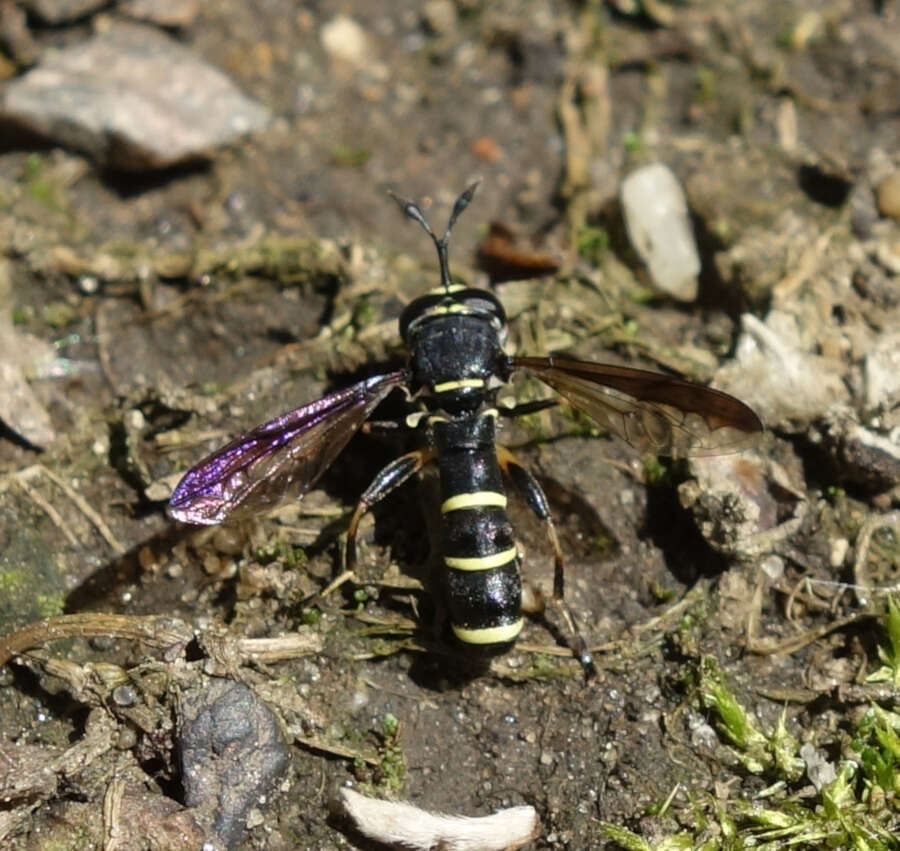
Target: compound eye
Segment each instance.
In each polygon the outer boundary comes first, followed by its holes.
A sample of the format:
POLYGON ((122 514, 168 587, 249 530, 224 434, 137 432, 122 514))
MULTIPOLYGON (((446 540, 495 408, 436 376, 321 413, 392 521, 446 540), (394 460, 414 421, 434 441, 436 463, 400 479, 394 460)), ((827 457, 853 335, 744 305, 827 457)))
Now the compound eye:
POLYGON ((456 294, 456 298, 471 312, 495 317, 501 325, 506 323, 505 310, 497 298, 489 291, 474 288, 465 290, 456 294))
POLYGON ((408 336, 411 325, 433 310, 435 306, 441 303, 445 299, 445 295, 431 294, 417 298, 404 309, 400 317, 399 324, 400 334, 405 343, 408 339, 408 336))

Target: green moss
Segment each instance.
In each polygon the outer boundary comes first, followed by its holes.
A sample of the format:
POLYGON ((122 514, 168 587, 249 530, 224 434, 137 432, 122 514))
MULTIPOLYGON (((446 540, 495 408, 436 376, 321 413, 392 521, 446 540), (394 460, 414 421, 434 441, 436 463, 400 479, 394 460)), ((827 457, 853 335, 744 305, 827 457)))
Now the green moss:
MULTIPOLYGON (((42 516, 32 518, 25 512, 16 517, 16 535, 11 538, 0 556, 0 633, 6 632, 25 623, 58 614, 62 611, 67 590, 64 578, 65 562, 53 553, 45 539, 47 527, 42 516)), ((16 511, 10 499, 9 512, 16 511)))
POLYGON ((317 625, 321 621, 322 613, 318 608, 313 607, 311 608, 307 608, 302 610, 300 618, 301 624, 309 626, 317 625))
POLYGON ((715 69, 705 66, 703 66, 697 69, 695 77, 696 83, 696 98, 699 103, 712 103, 717 99, 718 93, 718 74, 715 69))
POLYGON ((52 328, 57 329, 63 328, 71 324, 77 318, 77 312, 73 306, 64 301, 54 301, 44 306, 41 310, 41 317, 42 321, 52 328))
POLYGON ((0 594, 8 597, 16 593, 26 585, 27 579, 25 572, 16 568, 9 568, 5 570, 0 570, 0 594))
POLYGON ((836 505, 843 501, 846 496, 844 489, 838 486, 828 486, 825 491, 825 497, 832 505, 836 505))
POLYGON ((664 483, 667 479, 670 469, 667 465, 662 462, 658 456, 647 454, 642 457, 642 462, 645 480, 648 484, 657 485, 664 483))
MULTIPOLYGON (((817 745, 824 767, 829 753, 840 753, 843 757, 834 766, 831 780, 821 773, 808 777, 806 763, 800 756, 800 740, 788 731, 786 715, 783 711, 773 731, 768 732, 737 698, 715 660, 707 657, 698 665, 693 677, 702 706, 711 714, 714 725, 744 769, 769 781, 768 788, 757 791, 753 799, 698 799, 680 821, 695 825, 690 833, 656 833, 652 844, 636 833, 616 825, 604 824, 608 838, 622 849, 696 848, 701 849, 802 849, 839 848, 885 851, 898 847, 892 827, 900 816, 900 715, 875 705, 863 717, 850 739, 838 750, 817 745), (716 816, 712 822, 701 815, 703 810, 716 816)), ((889 636, 885 655, 893 654, 898 609, 892 604, 885 623, 889 636)))
POLYGON ((47 594, 39 593, 34 596, 34 605, 40 618, 45 618, 55 616, 60 614, 64 611, 65 605, 65 594, 61 592, 57 594, 47 594))
POLYGON ((308 559, 306 553, 302 548, 293 546, 282 540, 277 540, 268 543, 256 551, 254 555, 255 560, 264 565, 279 561, 289 568, 301 567, 307 563, 308 559))
POLYGON ((400 736, 401 732, 400 720, 388 712, 382 719, 381 740, 379 748, 379 759, 375 779, 378 786, 392 796, 396 796, 403 790, 407 769, 400 736))
POLYGON ((367 296, 363 296, 354 306, 352 320, 354 327, 360 329, 373 324, 375 320, 375 315, 373 306, 370 300, 367 296))
POLYGON ((590 549, 593 554, 604 554, 611 553, 615 548, 616 542, 611 536, 603 532, 594 535, 590 541, 590 549))
POLYGON ((338 167, 347 168, 361 168, 371 159, 372 153, 370 150, 364 148, 341 144, 333 146, 331 153, 331 159, 333 164, 338 167))
POLYGON ((879 646, 877 651, 882 666, 867 678, 867 682, 890 682, 895 688, 900 686, 900 610, 894 597, 890 595, 888 599, 887 610, 882 621, 888 641, 886 645, 879 646))
POLYGON ((23 172, 23 178, 26 192, 33 200, 55 212, 63 211, 66 206, 65 198, 62 188, 53 181, 52 172, 48 171, 44 160, 38 153, 31 153, 26 160, 23 172))
POLYGON ((677 596, 677 592, 673 589, 665 587, 654 581, 648 582, 648 590, 657 603, 662 603, 671 602, 677 596))
POLYGON ((700 697, 702 705, 713 714, 716 728, 736 749, 745 762, 747 769, 753 773, 762 773, 769 760, 766 755, 766 738, 760 730, 752 716, 746 712, 730 688, 716 661, 710 656, 701 661, 700 676, 700 697))
POLYGON ((626 151, 630 154, 639 154, 644 149, 644 143, 640 134, 634 131, 628 131, 623 138, 623 144, 626 151))
POLYGON ((610 237, 607 231, 603 228, 585 225, 577 230, 575 244, 578 255, 588 262, 595 266, 601 265, 604 256, 609 249, 610 237))
POLYGON ((560 414, 568 423, 567 433, 571 436, 588 437, 597 437, 604 433, 604 430, 591 418, 585 413, 576 408, 567 405, 560 408, 560 414))

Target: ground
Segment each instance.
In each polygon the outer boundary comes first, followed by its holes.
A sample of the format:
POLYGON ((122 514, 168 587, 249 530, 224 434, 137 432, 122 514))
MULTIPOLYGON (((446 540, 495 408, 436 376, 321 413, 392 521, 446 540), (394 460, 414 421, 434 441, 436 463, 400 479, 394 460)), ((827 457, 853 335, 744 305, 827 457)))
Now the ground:
MULTIPOLYGON (((157 798, 184 803, 178 758, 178 698, 209 675, 244 681, 275 711, 290 747, 290 766, 252 817, 242 848, 370 848, 329 807, 339 787, 352 780, 379 797, 399 796, 430 810, 476 815, 525 802, 537 808, 543 829, 533 848, 747 847, 793 835, 800 847, 895 847, 900 627, 882 595, 866 595, 859 582, 890 585, 899 566, 896 479, 871 485, 825 452, 826 412, 774 418, 757 450, 775 526, 798 520, 754 549, 726 545, 686 507, 678 487, 696 475, 682 463, 658 464, 567 411, 545 412, 504 428, 503 440, 545 485, 568 561, 567 598, 594 653, 598 674, 588 682, 550 623, 530 619, 515 650, 475 673, 435 628, 438 607, 418 583, 428 581, 430 479, 404 487, 364 522, 357 579, 317 597, 340 571, 340 541, 356 499, 379 468, 402 450, 397 441, 359 434, 300 505, 211 532, 175 527, 163 510, 172 485, 191 464, 241 430, 404 360, 395 322, 404 305, 437 283, 432 245, 385 193, 433 199, 427 214, 440 227, 455 196, 477 176, 483 183, 454 232, 450 265, 461 280, 487 286, 476 252, 493 220, 521 234, 527 266, 553 259, 556 273, 495 285, 510 317, 510 346, 523 354, 557 351, 671 372, 704 383, 734 357, 746 313, 764 320, 772 309, 802 317, 799 345, 831 364, 851 407, 866 414, 860 369, 873 341, 897 328, 897 271, 884 253, 897 243, 896 223, 875 210, 875 188, 897 163, 900 13, 895 3, 738 3, 362 2, 207 4, 180 38, 274 112, 270 128, 196 166, 153 174, 108 173, 68 150, 11 145, 0 150, 0 229, 5 247, 0 292, 17 330, 58 346, 54 368, 27 372, 56 436, 41 452, 10 430, 0 442, 0 634, 61 613, 118 613, 134 620, 78 622, 69 632, 38 628, 0 684, 0 725, 22 775, 52 761, 57 781, 28 786, 1 815, 10 847, 85 847, 96 838, 114 774, 157 798), (698 300, 680 304, 653 291, 623 232, 616 188, 626 172, 654 160, 668 163, 685 187, 704 264, 698 300), (322 28, 341 14, 363 25, 365 53, 342 57, 328 51, 322 28), (72 745, 88 740, 98 712, 111 724, 105 759, 57 764, 72 745), (265 660, 235 641, 298 634, 303 647, 265 660), (138 616, 165 616, 189 626, 187 646, 164 654, 156 622, 138 616), (118 691, 134 687, 143 716, 118 691), (103 661, 115 682, 97 679, 103 661)), ((526 555, 526 582, 548 589, 553 565, 542 525, 515 499, 510 513, 526 555)), ((90 22, 34 31, 39 42, 83 38, 90 22)), ((392 396, 376 417, 387 420, 404 406, 392 396)), ((538 392, 535 383, 517 382, 520 399, 538 392)))

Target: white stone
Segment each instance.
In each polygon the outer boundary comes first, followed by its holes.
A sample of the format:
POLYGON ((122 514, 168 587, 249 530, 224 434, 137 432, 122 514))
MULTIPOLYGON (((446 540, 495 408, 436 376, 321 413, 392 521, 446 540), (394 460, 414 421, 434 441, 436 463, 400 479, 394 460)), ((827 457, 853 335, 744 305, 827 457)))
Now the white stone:
POLYGON ((322 26, 320 33, 321 42, 325 50, 334 58, 356 68, 364 67, 371 61, 372 51, 368 35, 361 25, 347 15, 338 15, 322 26))
POLYGON ((637 253, 646 264, 653 283, 661 290, 679 300, 690 301, 696 299, 698 288, 697 279, 701 266, 684 192, 674 173, 665 164, 657 163, 635 170, 623 181, 620 194, 625 221, 630 240, 637 253))
POLYGON ((802 333, 793 314, 775 310, 770 312, 764 323, 751 314, 741 315, 742 334, 739 338, 734 359, 717 371, 714 384, 748 403, 769 427, 782 426, 792 431, 821 417, 834 404, 846 402, 849 395, 842 378, 843 362, 806 351, 798 343, 802 333))
POLYGON ((887 411, 900 401, 900 331, 890 330, 880 335, 866 357, 864 367, 866 407, 872 410, 880 407, 887 411))

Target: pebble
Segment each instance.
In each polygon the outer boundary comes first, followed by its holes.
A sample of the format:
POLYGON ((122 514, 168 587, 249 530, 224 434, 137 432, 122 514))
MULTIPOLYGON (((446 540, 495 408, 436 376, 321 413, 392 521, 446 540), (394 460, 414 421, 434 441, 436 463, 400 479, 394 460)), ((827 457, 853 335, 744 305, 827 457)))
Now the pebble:
POLYGON ((428 0, 423 5, 422 10, 423 18, 430 32, 439 35, 445 35, 452 34, 457 28, 457 11, 456 4, 450 0, 428 0))
POLYGON ((831 567, 835 569, 840 568, 843 564, 849 549, 849 542, 847 538, 842 537, 838 537, 830 541, 829 558, 829 563, 831 567))
MULTIPOLYGON (((713 549, 728 556, 744 560, 755 560, 772 552, 774 544, 792 534, 797 528, 797 507, 802 501, 801 496, 791 484, 788 472, 773 462, 768 462, 753 454, 732 453, 723 455, 703 456, 690 459, 688 466, 693 478, 679 485, 678 494, 682 506, 690 509, 701 533, 713 549), (792 518, 781 523, 783 516, 792 518)), ((759 565, 774 581, 783 569, 776 559, 759 565)))
POLYGON ((27 10, 48 24, 57 25, 81 19, 107 5, 106 0, 26 0, 22 4, 27 10))
POLYGON ((890 273, 895 276, 900 276, 900 239, 884 239, 879 242, 875 250, 875 258, 880 265, 890 273))
MULTIPOLYGON (((5 296, 0 296, 0 340, 0 419, 6 426, 33 446, 45 448, 52 444, 57 436, 49 414, 26 379, 26 373, 37 371, 41 365, 51 363, 57 355, 53 345, 13 325, 5 296)), ((0 264, 0 290, 6 289, 11 279, 9 272, 10 264, 3 260, 0 264)))
POLYGON ((323 48, 335 59, 343 62, 355 68, 360 68, 369 64, 372 59, 373 52, 368 35, 361 25, 352 18, 346 15, 338 15, 322 26, 320 33, 320 38, 323 48))
POLYGON ((135 19, 149 22, 164 27, 178 29, 189 27, 195 20, 200 8, 198 0, 126 0, 117 6, 121 12, 135 19))
POLYGON ((784 576, 785 568, 784 560, 780 557, 776 555, 769 555, 761 560, 760 565, 760 569, 768 578, 771 582, 777 582, 784 576))
POLYGON ((667 165, 656 163, 635 170, 623 181, 620 194, 626 226, 632 246, 647 266, 652 281, 661 290, 679 300, 694 301, 698 291, 697 277, 701 269, 700 259, 690 221, 686 198, 677 178, 667 165))
POLYGON ((888 410, 900 403, 900 329, 890 329, 879 335, 865 358, 864 371, 865 402, 868 409, 882 408, 888 410))
POLYGON ((289 755, 277 719, 271 710, 244 684, 223 679, 206 678, 182 692, 179 705, 181 722, 176 738, 182 764, 182 780, 185 802, 190 807, 199 807, 212 814, 213 828, 226 847, 242 847, 250 812, 260 796, 276 786, 287 770, 289 755))
POLYGON ((880 493, 893 489, 900 481, 900 437, 895 432, 884 434, 859 423, 856 412, 846 406, 834 406, 823 419, 819 427, 823 444, 835 464, 839 483, 850 482, 872 493, 880 493))
POLYGON ((900 219, 900 168, 892 172, 880 182, 876 190, 876 201, 879 211, 882 215, 896 219, 900 219))
POLYGON ((0 120, 12 121, 55 142, 84 151, 102 166, 126 171, 165 168, 198 159, 207 159, 216 148, 267 125, 270 111, 241 93, 227 76, 195 55, 192 51, 154 28, 128 23, 114 23, 107 31, 88 40, 47 54, 34 69, 9 84, 0 98, 0 120))
POLYGON ((3 46, 0 56, 0 78, 12 77, 15 73, 15 65, 29 66, 38 60, 40 52, 39 48, 29 29, 26 11, 14 3, 0 2, 0 42, 3 46))

